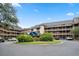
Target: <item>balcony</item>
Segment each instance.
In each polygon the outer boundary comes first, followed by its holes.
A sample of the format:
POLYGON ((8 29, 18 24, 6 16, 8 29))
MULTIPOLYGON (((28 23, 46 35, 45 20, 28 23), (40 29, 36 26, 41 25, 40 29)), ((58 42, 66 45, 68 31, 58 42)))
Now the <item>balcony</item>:
POLYGON ((44 31, 68 31, 69 30, 70 32, 71 28, 67 28, 69 29, 51 29, 50 30, 48 29, 44 31))
POLYGON ((73 23, 70 23, 66 24, 59 24, 48 27, 45 27, 45 29, 52 28, 57 28, 61 27, 59 28, 64 27, 72 27, 73 23))
POLYGON ((73 35, 70 33, 54 33, 54 35, 73 35))
POLYGON ((8 32, 12 33, 16 33, 17 31, 8 30, 3 28, 0 28, 0 31, 10 33, 8 32))
POLYGON ((17 36, 19 34, 9 34, 5 33, 7 34, 3 33, 1 34, 0 35, 1 36, 17 36))

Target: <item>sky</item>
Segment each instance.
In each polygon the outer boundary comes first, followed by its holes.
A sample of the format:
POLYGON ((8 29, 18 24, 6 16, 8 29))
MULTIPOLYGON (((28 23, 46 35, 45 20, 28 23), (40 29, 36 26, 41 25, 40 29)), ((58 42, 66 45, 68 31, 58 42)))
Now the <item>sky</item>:
POLYGON ((16 8, 17 13, 16 11, 16 15, 19 21, 18 25, 23 28, 28 28, 33 26, 36 25, 43 23, 54 22, 62 21, 66 20, 70 20, 74 18, 72 17, 76 17, 79 16, 79 4, 77 3, 13 3, 15 4, 11 4, 16 8))

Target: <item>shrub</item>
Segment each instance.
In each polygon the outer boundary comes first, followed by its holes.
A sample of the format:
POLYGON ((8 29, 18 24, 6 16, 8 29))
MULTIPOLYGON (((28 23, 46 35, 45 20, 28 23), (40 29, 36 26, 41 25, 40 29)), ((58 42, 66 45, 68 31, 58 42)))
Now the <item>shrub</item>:
POLYGON ((22 34, 18 36, 17 35, 17 40, 20 42, 29 42, 33 41, 32 36, 28 35, 22 34))
POLYGON ((41 41, 52 41, 53 40, 53 36, 52 33, 45 33, 41 35, 40 38, 41 41))
POLYGON ((40 38, 38 37, 33 37, 33 41, 40 41, 40 38))

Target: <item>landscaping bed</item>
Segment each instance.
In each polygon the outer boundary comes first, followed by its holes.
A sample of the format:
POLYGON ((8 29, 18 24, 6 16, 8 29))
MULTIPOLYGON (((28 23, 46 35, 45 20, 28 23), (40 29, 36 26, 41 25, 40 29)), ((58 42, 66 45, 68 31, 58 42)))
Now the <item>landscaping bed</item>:
POLYGON ((52 33, 45 33, 43 34, 39 35, 41 36, 37 36, 27 35, 29 34, 25 35, 27 34, 22 34, 18 36, 17 37, 18 42, 15 44, 56 44, 61 43, 61 40, 57 40, 53 37, 52 33))
POLYGON ((61 43, 61 40, 55 40, 51 41, 39 41, 27 42, 18 42, 15 44, 57 44, 61 43))

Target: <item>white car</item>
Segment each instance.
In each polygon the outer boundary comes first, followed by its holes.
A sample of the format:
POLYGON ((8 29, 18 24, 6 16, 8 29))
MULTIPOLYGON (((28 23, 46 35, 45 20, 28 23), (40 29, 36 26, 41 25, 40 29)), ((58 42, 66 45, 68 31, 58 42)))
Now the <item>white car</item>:
POLYGON ((65 38, 68 40, 73 40, 73 38, 69 37, 65 38))
POLYGON ((17 39, 15 38, 10 38, 12 39, 8 39, 8 41, 17 41, 17 39))
POLYGON ((0 37, 0 42, 5 42, 5 40, 0 37))

